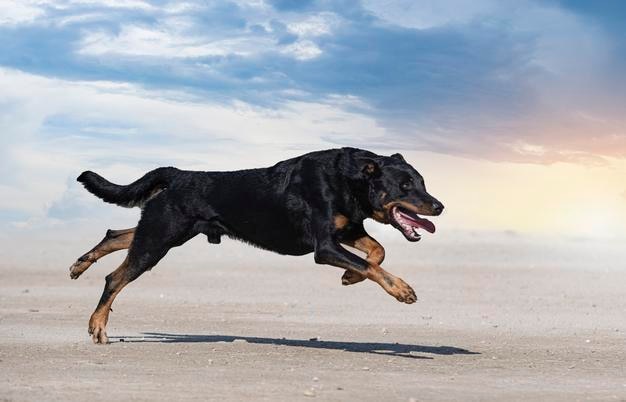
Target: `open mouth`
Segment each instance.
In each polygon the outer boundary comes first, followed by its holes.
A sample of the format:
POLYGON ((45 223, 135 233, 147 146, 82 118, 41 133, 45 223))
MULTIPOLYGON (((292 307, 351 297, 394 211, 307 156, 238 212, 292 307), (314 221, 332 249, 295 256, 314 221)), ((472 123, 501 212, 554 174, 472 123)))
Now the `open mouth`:
POLYGON ((390 212, 391 220, 395 227, 399 229, 409 241, 416 241, 420 240, 421 236, 418 231, 420 228, 430 233, 435 233, 435 225, 431 222, 404 208, 397 206, 393 206, 390 212))

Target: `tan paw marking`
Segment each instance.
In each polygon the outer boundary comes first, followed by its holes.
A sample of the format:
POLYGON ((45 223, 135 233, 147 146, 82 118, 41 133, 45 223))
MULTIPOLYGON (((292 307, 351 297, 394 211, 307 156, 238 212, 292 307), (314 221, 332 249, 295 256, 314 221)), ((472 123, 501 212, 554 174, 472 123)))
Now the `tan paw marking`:
POLYGON ((415 292, 406 282, 399 278, 394 278, 394 280, 390 282, 391 287, 389 293, 393 296, 399 301, 408 304, 416 303, 417 299, 415 292))
POLYGON ((342 285, 346 286, 360 282, 366 279, 366 276, 360 274, 356 272, 348 270, 346 270, 343 275, 341 279, 342 281, 342 285))
POLYGON ((70 268, 70 275, 71 279, 77 279, 85 271, 95 262, 86 256, 81 256, 70 268))
POLYGON ((92 337, 93 342, 96 344, 108 344, 108 338, 106 332, 106 322, 98 315, 94 314, 91 318, 89 324, 88 332, 92 337))

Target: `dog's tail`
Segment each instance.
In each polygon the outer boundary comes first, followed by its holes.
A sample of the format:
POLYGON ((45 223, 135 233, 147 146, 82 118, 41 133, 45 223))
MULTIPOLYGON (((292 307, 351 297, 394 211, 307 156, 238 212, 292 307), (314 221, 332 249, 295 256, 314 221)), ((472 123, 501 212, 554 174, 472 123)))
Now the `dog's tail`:
POLYGON ((88 191, 100 198, 106 202, 129 208, 137 206, 141 207, 157 194, 169 186, 171 180, 178 170, 172 167, 165 167, 156 169, 147 173, 143 177, 128 185, 118 185, 110 182, 99 175, 91 171, 84 171, 77 179, 88 191))

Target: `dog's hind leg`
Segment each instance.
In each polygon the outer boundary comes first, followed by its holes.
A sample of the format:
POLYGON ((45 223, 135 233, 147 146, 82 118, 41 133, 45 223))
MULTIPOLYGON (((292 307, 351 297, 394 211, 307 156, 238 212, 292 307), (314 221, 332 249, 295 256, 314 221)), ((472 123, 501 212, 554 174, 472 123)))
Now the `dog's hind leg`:
POLYGON ((92 336, 93 342, 97 344, 105 344, 109 342, 105 330, 112 304, 116 296, 121 290, 125 286, 133 280, 129 266, 129 259, 127 256, 122 264, 114 271, 107 276, 104 290, 97 307, 90 318, 88 331, 92 336))
MULTIPOLYGON (((354 240, 347 241, 347 240, 342 241, 342 243, 366 253, 366 260, 373 265, 379 265, 383 262, 385 255, 385 250, 376 240, 368 235, 366 234, 354 240)), ((367 277, 355 271, 350 270, 346 270, 342 276, 342 285, 346 286, 360 282, 368 278, 367 277)))
POLYGON ((129 228, 131 229, 115 230, 107 230, 105 237, 94 247, 88 252, 79 257, 75 263, 70 268, 70 277, 75 280, 94 263, 99 259, 113 252, 124 249, 128 249, 132 243, 136 228, 129 228))
POLYGON ((126 259, 117 269, 107 276, 104 289, 99 302, 89 321, 89 332, 92 336, 94 343, 101 344, 108 342, 106 327, 112 304, 115 298, 124 287, 146 271, 152 269, 167 253, 173 247, 179 246, 199 233, 194 227, 194 222, 188 220, 174 209, 155 201, 150 202, 144 210, 142 217, 134 233, 134 237, 126 259))

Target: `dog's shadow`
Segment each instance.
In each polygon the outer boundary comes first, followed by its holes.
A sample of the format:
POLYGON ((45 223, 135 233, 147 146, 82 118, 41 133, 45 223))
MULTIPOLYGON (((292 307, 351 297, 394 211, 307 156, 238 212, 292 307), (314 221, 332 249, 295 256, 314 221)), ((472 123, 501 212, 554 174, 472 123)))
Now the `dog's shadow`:
POLYGON ((220 335, 199 335, 159 333, 149 332, 139 336, 132 336, 110 337, 111 341, 140 343, 144 342, 153 343, 208 343, 244 341, 251 344, 260 344, 335 350, 359 353, 368 353, 395 356, 418 359, 433 359, 433 357, 412 354, 415 353, 442 355, 475 355, 480 353, 460 348, 449 346, 432 346, 391 343, 361 342, 345 342, 341 341, 309 340, 242 336, 220 335))

